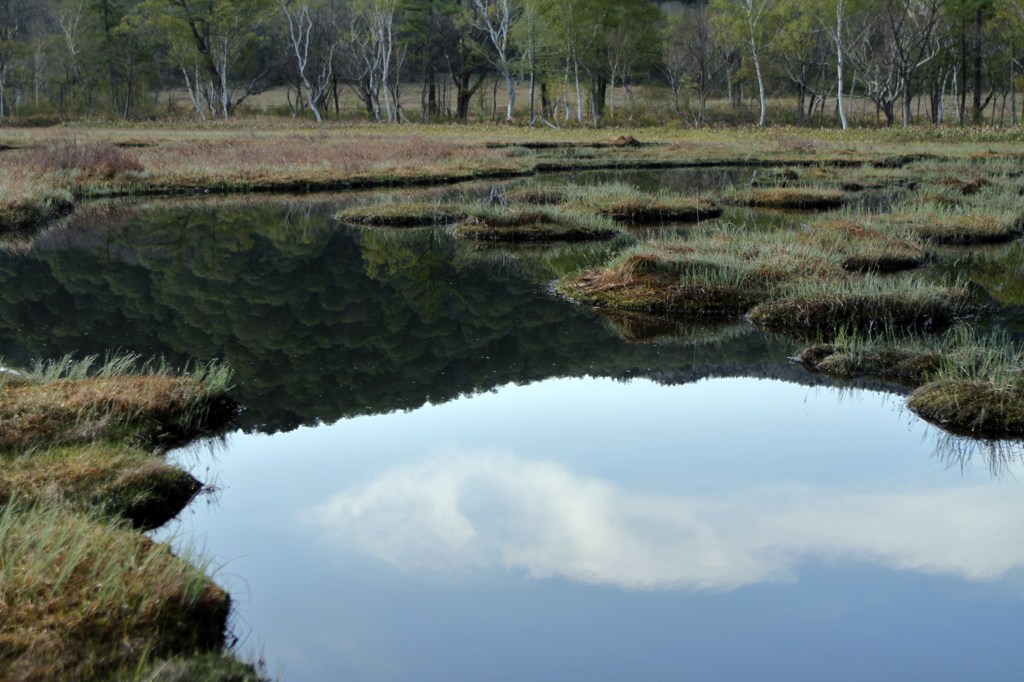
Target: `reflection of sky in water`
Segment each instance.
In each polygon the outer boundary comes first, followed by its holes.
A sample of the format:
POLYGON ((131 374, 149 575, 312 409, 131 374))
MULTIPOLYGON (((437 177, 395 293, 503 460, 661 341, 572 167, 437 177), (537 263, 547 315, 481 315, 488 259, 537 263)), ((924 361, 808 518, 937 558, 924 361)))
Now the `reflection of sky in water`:
POLYGON ((902 410, 900 398, 745 379, 712 380, 683 386, 573 379, 502 390, 416 411, 356 419, 275 436, 232 436, 225 451, 195 464, 197 477, 209 479, 209 465, 225 487, 216 506, 195 505, 176 530, 203 538, 209 551, 227 562, 220 579, 239 597, 242 627, 289 679, 896 679, 1005 679, 1011 675, 1024 552, 1019 464, 995 481, 982 463, 962 469, 933 455, 939 433, 902 410))

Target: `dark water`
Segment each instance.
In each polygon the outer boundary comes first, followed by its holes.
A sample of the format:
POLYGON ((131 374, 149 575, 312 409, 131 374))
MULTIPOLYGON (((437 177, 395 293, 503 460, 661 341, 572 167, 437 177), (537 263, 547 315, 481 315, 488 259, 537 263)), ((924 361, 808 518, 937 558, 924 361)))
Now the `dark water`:
MULTIPOLYGON (((469 247, 438 231, 363 231, 337 226, 328 218, 344 197, 311 200, 182 202, 96 208, 20 255, 0 253, 0 354, 10 366, 66 354, 129 350, 172 360, 225 358, 236 371, 236 395, 246 407, 233 434, 174 455, 220 492, 199 498, 179 521, 157 533, 183 547, 198 545, 222 567, 216 577, 236 596, 240 651, 263 656, 289 680, 844 679, 1013 679, 1024 584, 1024 500, 1019 445, 989 446, 950 438, 903 410, 902 396, 875 385, 833 387, 789 362, 794 343, 757 332, 741 321, 711 326, 658 324, 636 319, 609 319, 557 298, 548 285, 560 271, 606 259, 620 244, 509 252, 469 247)), ((1021 255, 1014 245, 957 266, 1000 306, 991 324, 1017 329, 1014 273, 1021 255)))

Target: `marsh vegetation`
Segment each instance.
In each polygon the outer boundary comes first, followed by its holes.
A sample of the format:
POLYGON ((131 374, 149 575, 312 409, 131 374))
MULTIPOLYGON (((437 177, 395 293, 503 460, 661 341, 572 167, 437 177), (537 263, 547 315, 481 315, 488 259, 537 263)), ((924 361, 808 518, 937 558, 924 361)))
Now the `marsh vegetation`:
POLYGON ((34 680, 62 679, 143 678, 166 659, 206 652, 212 665, 222 670, 246 670, 223 655, 230 604, 229 596, 214 584, 201 556, 180 556, 142 536, 139 531, 160 526, 186 506, 202 487, 189 473, 164 462, 160 455, 167 447, 221 427, 234 412, 235 405, 227 396, 231 372, 226 366, 210 364, 179 372, 146 363, 130 354, 105 359, 64 357, 55 361, 38 363, 27 371, 6 371, 0 374, 0 461, 0 586, 3 621, 0 631, 0 674, 9 679, 34 680))
POLYGON ((964 134, 929 156, 930 136, 810 134, 801 144, 777 131, 679 135, 657 130, 636 132, 642 144, 614 144, 600 131, 560 131, 542 145, 521 130, 472 129, 428 137, 418 128, 384 137, 374 130, 241 132, 228 125, 191 136, 147 126, 110 132, 84 128, 53 144, 28 130, 0 158, 0 178, 13 232, 71 213, 68 226, 41 233, 20 232, 0 250, 0 328, 13 342, 5 352, 19 371, 0 373, 0 505, 13 556, 52 557, 52 541, 26 539, 48 526, 62 547, 65 530, 83 541, 65 572, 70 576, 108 574, 111 586, 138 578, 168 597, 166 611, 143 604, 139 584, 111 589, 139 608, 103 621, 107 602, 89 602, 72 576, 49 588, 24 574, 6 584, 47 595, 61 614, 9 613, 11 626, 0 634, 0 659, 10 675, 99 677, 240 666, 221 650, 228 597, 209 582, 200 558, 174 556, 137 535, 174 515, 203 485, 158 454, 214 428, 235 412, 226 388, 248 408, 235 422, 246 431, 283 432, 367 414, 409 410, 518 383, 585 374, 624 379, 645 373, 669 384, 707 376, 763 375, 813 383, 877 381, 909 393, 908 408, 953 433, 1004 439, 1024 436, 1019 328, 1010 323, 1020 305, 1020 184, 1011 155, 985 153, 991 138, 964 134), (716 165, 759 170, 715 186, 642 187, 622 171, 716 165), (143 349, 144 356, 167 354, 181 368, 192 357, 229 357, 239 373, 233 381, 222 365, 189 365, 184 375, 130 356, 101 365, 95 357, 74 363, 67 353, 105 353, 113 346, 143 349), (143 195, 373 187, 374 193, 297 198, 142 199, 143 195), (122 561, 160 569, 119 578, 90 551, 97 539, 123 549, 122 561), (38 618, 72 633, 66 650, 23 625, 38 618), (98 634, 115 630, 131 641, 147 628, 154 637, 123 652, 98 634), (162 618, 201 619, 190 640, 162 618), (811 373, 784 360, 809 343, 800 360, 811 373), (491 178, 485 183, 448 186, 470 178, 491 178), (551 281, 571 302, 549 294, 551 281), (35 201, 41 212, 17 213, 35 201), (33 368, 32 358, 56 358, 33 368))

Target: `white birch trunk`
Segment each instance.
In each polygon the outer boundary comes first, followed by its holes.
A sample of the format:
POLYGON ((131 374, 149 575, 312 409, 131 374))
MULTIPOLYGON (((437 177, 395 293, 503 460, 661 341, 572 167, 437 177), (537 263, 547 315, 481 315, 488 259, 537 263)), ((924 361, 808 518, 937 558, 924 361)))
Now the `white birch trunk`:
POLYGON ((843 68, 844 64, 843 43, 843 17, 845 8, 845 4, 844 0, 838 0, 836 8, 836 30, 835 34, 837 65, 837 86, 838 108, 842 129, 847 130, 849 126, 848 120, 844 104, 844 97, 843 68))

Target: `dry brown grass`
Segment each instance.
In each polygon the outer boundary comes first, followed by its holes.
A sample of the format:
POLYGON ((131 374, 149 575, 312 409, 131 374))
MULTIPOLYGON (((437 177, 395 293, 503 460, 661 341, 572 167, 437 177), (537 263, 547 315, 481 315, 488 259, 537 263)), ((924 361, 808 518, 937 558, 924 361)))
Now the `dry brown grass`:
POLYGON ((847 217, 812 221, 806 224, 806 230, 799 235, 801 240, 815 243, 822 249, 833 254, 841 263, 844 269, 854 272, 890 272, 911 269, 924 265, 930 257, 921 239, 916 239, 907 231, 902 232, 891 229, 879 229, 871 218, 865 217, 847 217))
POLYGON ((961 210, 929 210, 929 207, 922 207, 919 211, 882 216, 879 221, 897 228, 910 230, 921 238, 938 244, 967 245, 1005 242, 1017 238, 1024 230, 1024 221, 1019 213, 1011 211, 961 210))
POLYGON ((845 200, 845 195, 841 190, 812 188, 774 187, 776 188, 756 188, 738 192, 725 199, 731 203, 753 207, 795 210, 827 210, 841 207, 845 200))
POLYGON ((102 679, 115 670, 144 657, 222 648, 230 598, 201 571, 167 550, 129 529, 71 513, 53 505, 27 506, 9 504, 0 511, 0 679, 34 681, 102 679))
POLYGON ((509 161, 504 151, 487 149, 481 145, 413 135, 368 135, 348 136, 324 133, 254 134, 168 142, 139 150, 140 159, 149 172, 151 185, 188 186, 226 186, 264 188, 330 185, 363 180, 406 182, 438 177, 472 177, 477 174, 520 171, 521 165, 509 161))
POLYGON ((902 333, 915 330, 941 329, 955 322, 971 308, 963 286, 938 286, 908 275, 884 278, 862 272, 863 268, 851 267, 851 257, 868 258, 876 265, 884 257, 885 239, 877 243, 873 235, 864 245, 844 234, 824 230, 759 232, 724 225, 698 228, 685 238, 647 242, 628 250, 608 267, 596 268, 561 280, 559 290, 579 302, 613 309, 707 317, 736 316, 745 313, 759 326, 801 335, 818 333, 829 335, 846 326, 867 331, 902 333))
POLYGON ((0 386, 0 451, 11 451, 121 437, 128 431, 144 438, 180 437, 203 424, 211 413, 233 410, 226 398, 212 399, 206 392, 201 382, 192 377, 162 376, 114 376, 74 380, 66 379, 41 383, 8 383, 0 386))
POLYGON ((24 151, 20 156, 27 164, 43 172, 66 172, 73 171, 85 178, 110 180, 116 176, 142 172, 144 169, 137 156, 110 143, 97 142, 81 143, 72 138, 54 140, 42 146, 37 146, 24 151))
POLYGON ((58 448, 22 455, 7 455, 0 460, 0 506, 17 499, 40 500, 80 512, 100 512, 106 515, 125 518, 138 528, 151 528, 161 525, 178 513, 201 488, 201 484, 188 473, 137 447, 92 443, 83 446, 58 448))

